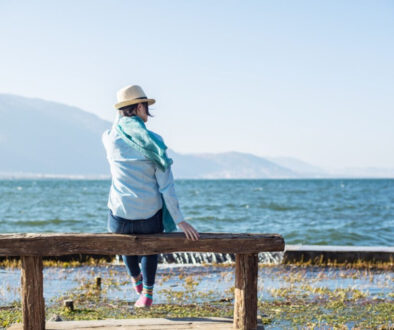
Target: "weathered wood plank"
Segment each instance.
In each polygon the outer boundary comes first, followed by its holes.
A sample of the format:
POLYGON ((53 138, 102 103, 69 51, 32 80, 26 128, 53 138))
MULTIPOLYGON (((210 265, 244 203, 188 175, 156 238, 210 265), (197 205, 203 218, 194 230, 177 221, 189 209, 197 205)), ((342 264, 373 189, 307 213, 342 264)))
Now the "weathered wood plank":
POLYGON ((183 233, 172 233, 149 235, 129 235, 94 233, 89 234, 55 233, 42 233, 40 234, 0 234, 0 256, 57 256, 73 254, 99 254, 106 255, 125 254, 146 255, 162 253, 183 252, 181 251, 198 252, 241 253, 247 254, 261 252, 280 251, 284 251, 284 241, 281 235, 275 234, 240 234, 218 233, 201 233, 198 241, 188 241, 183 233))
MULTIPOLYGON (((189 329, 212 330, 222 329, 231 330, 232 328, 232 320, 229 318, 203 317, 205 318, 185 318, 171 319, 165 318, 129 319, 116 319, 81 321, 47 322, 46 325, 47 330, 127 330, 165 330, 163 329, 170 330, 180 329, 184 330, 189 329)), ((7 330, 22 330, 22 326, 19 324, 15 324, 7 330)), ((261 324, 260 329, 265 329, 261 324)))
POLYGON ((21 281, 22 287, 22 303, 23 325, 23 330, 41 330, 45 329, 45 306, 43 294, 43 265, 41 257, 33 256, 23 256, 22 261, 21 281))
POLYGON ((234 295, 235 295, 234 310, 234 323, 233 325, 235 329, 249 330, 257 328, 257 289, 258 267, 258 258, 257 254, 237 254, 236 257, 235 290, 234 295))

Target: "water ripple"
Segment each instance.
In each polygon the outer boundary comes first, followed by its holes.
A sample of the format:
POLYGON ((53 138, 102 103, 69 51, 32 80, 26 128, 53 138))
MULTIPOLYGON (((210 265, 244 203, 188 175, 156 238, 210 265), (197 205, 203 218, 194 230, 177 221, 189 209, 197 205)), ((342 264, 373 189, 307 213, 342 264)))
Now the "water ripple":
MULTIPOLYGON (((319 179, 317 180, 176 180, 176 189, 183 214, 199 231, 210 232, 264 232, 279 233, 284 236, 287 244, 301 244, 360 245, 370 246, 375 245, 394 246, 394 179, 368 179, 358 180, 334 179, 330 180, 319 179)), ((69 180, 0 180, 0 232, 106 232, 107 204, 110 180, 69 180)))

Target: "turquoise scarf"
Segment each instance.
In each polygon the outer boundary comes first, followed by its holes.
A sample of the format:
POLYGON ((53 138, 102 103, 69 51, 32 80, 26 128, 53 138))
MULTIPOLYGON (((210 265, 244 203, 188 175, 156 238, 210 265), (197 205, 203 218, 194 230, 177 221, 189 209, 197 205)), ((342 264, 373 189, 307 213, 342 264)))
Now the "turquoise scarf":
MULTIPOLYGON (((131 117, 123 117, 120 119, 116 128, 122 139, 129 145, 136 150, 140 152, 147 158, 152 161, 163 171, 167 170, 172 164, 172 159, 168 158, 166 154, 167 146, 147 129, 142 119, 137 116, 131 117)), ((162 210, 163 212, 163 224, 165 232, 171 232, 176 230, 176 225, 166 206, 163 196, 161 195, 163 206, 162 210)))

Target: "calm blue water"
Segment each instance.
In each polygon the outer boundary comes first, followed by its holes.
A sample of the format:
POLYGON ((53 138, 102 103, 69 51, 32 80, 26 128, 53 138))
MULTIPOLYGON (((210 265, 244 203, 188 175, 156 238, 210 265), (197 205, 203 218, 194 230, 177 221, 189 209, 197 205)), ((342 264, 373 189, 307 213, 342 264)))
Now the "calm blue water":
MULTIPOLYGON (((296 244, 394 246, 394 179, 320 179, 318 180, 176 180, 176 188, 182 210, 186 218, 201 232, 228 232, 279 233, 283 235, 287 244, 296 244)), ((106 180, 79 180, 50 179, 46 180, 0 180, 0 233, 21 232, 105 232, 107 209, 106 205, 110 182, 106 180)))

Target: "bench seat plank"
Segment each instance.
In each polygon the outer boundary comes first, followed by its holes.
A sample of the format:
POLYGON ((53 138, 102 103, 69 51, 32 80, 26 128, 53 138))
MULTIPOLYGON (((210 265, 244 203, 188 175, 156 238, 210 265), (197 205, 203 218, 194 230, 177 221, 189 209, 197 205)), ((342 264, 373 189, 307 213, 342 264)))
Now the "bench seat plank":
POLYGON ((275 234, 241 234, 219 233, 201 233, 198 241, 187 240, 183 233, 169 233, 149 235, 127 235, 104 233, 36 233, 34 234, 0 234, 0 256, 57 256, 73 254, 132 255, 145 255, 188 251, 195 252, 241 253, 246 254, 262 252, 284 251, 284 241, 281 235, 275 234))

